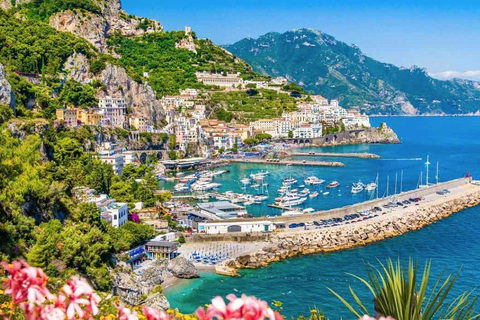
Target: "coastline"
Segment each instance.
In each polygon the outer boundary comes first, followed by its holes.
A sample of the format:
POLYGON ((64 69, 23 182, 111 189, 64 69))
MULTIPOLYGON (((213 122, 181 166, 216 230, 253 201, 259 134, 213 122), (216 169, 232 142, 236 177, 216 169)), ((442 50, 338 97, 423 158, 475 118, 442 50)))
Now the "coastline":
POLYGON ((432 195, 424 200, 417 206, 413 206, 406 208, 393 209, 387 214, 353 224, 345 225, 323 229, 306 230, 273 234, 272 235, 267 246, 252 253, 240 256, 234 260, 230 260, 225 263, 226 272, 221 274, 228 275, 237 275, 237 269, 255 269, 267 266, 271 263, 281 261, 295 256, 340 251, 377 242, 420 229, 463 210, 480 204, 480 186, 470 184, 453 189, 451 194, 442 196, 432 195))

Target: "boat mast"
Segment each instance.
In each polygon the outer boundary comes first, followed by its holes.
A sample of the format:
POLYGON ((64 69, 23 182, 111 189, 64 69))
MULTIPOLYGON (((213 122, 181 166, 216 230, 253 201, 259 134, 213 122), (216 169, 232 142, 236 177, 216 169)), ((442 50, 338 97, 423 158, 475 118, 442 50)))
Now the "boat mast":
POLYGON ((386 187, 387 199, 389 195, 389 175, 387 175, 387 189, 386 187))
POLYGON ((401 172, 401 176, 400 189, 400 193, 404 192, 403 191, 403 169, 401 172))
POLYGON ((396 196, 397 192, 397 178, 398 174, 396 172, 395 177, 395 191, 394 193, 396 196))
POLYGON ((440 183, 439 182, 439 163, 437 160, 437 165, 436 180, 436 184, 440 183))
POLYGON ((426 168, 426 186, 430 185, 429 184, 429 166, 431 163, 429 161, 429 155, 427 155, 427 160, 425 164, 426 168))
POLYGON ((379 173, 377 173, 376 182, 376 186, 377 184, 376 189, 376 197, 378 200, 379 194, 379 173))

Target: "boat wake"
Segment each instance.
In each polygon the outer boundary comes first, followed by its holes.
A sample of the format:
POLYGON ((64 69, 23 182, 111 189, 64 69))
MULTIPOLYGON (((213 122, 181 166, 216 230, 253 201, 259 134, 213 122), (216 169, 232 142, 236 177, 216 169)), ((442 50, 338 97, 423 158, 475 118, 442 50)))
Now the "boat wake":
POLYGON ((393 159, 379 159, 377 160, 390 161, 420 161, 423 159, 421 158, 395 158, 393 159))

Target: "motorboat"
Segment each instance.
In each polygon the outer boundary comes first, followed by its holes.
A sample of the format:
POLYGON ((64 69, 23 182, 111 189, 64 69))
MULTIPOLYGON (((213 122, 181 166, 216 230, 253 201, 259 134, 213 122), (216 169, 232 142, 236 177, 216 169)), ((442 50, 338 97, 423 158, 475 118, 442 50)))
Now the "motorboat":
POLYGON ((315 198, 319 196, 319 193, 315 191, 316 192, 314 192, 310 194, 309 193, 309 198, 315 198))
POLYGON ((357 184, 353 184, 351 189, 351 193, 353 194, 357 194, 363 191, 364 189, 365 188, 361 185, 357 184))
POLYGON ((336 187, 340 186, 340 183, 338 181, 334 181, 328 185, 327 184, 327 188, 338 188, 336 187))
POLYGON ((283 185, 289 186, 297 183, 297 180, 293 179, 295 178, 289 177, 291 178, 287 178, 283 179, 283 185))
POLYGON ((276 201, 276 203, 277 205, 286 207, 299 205, 305 202, 307 199, 306 197, 302 197, 293 195, 289 195, 282 197, 276 201))
POLYGON ((326 181, 321 179, 320 179, 314 176, 310 176, 304 180, 304 183, 307 185, 319 185, 324 183, 326 181))
POLYGON ((303 212, 299 210, 288 210, 290 211, 286 211, 282 213, 282 216, 294 216, 303 214, 303 212))
POLYGON ((244 178, 240 180, 241 183, 245 185, 247 185, 251 183, 251 180, 248 178, 244 178))
POLYGON ((377 184, 373 182, 368 184, 367 184, 365 188, 366 191, 369 192, 373 191, 377 189, 377 184))
POLYGON ((324 192, 321 194, 325 195, 329 195, 329 192, 324 192))

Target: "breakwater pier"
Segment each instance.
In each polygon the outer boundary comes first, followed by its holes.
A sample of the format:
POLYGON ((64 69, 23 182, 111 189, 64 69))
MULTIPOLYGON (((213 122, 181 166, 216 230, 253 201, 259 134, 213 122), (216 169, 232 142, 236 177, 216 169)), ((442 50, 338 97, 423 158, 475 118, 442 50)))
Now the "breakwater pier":
POLYGON ((334 167, 342 167, 346 166, 341 162, 327 161, 311 161, 301 160, 279 159, 230 159, 229 162, 234 163, 244 163, 267 164, 277 165, 292 166, 313 166, 334 167))
POLYGON ((293 151, 292 156, 307 156, 328 157, 340 157, 351 158, 372 159, 378 159, 382 157, 378 155, 371 153, 342 153, 320 152, 294 152, 293 151))
POLYGON ((258 250, 240 255, 234 259, 225 262, 221 269, 223 275, 236 275, 236 270, 244 268, 252 269, 266 266, 271 263, 299 255, 332 252, 369 244, 420 229, 437 221, 467 208, 480 204, 480 183, 472 182, 471 178, 462 178, 432 186, 402 193, 396 197, 395 201, 402 201, 413 198, 422 198, 422 200, 402 206, 385 208, 386 204, 393 199, 380 199, 332 210, 320 211, 313 214, 306 214, 288 217, 273 217, 269 219, 278 224, 282 223, 287 227, 270 234, 268 238, 258 250), (366 219, 359 219, 334 226, 324 227, 287 228, 290 223, 308 222, 335 217, 341 217, 356 212, 372 209, 377 206, 381 208, 381 212, 366 219), (449 189, 449 193, 442 194, 436 193, 444 189, 449 189))

